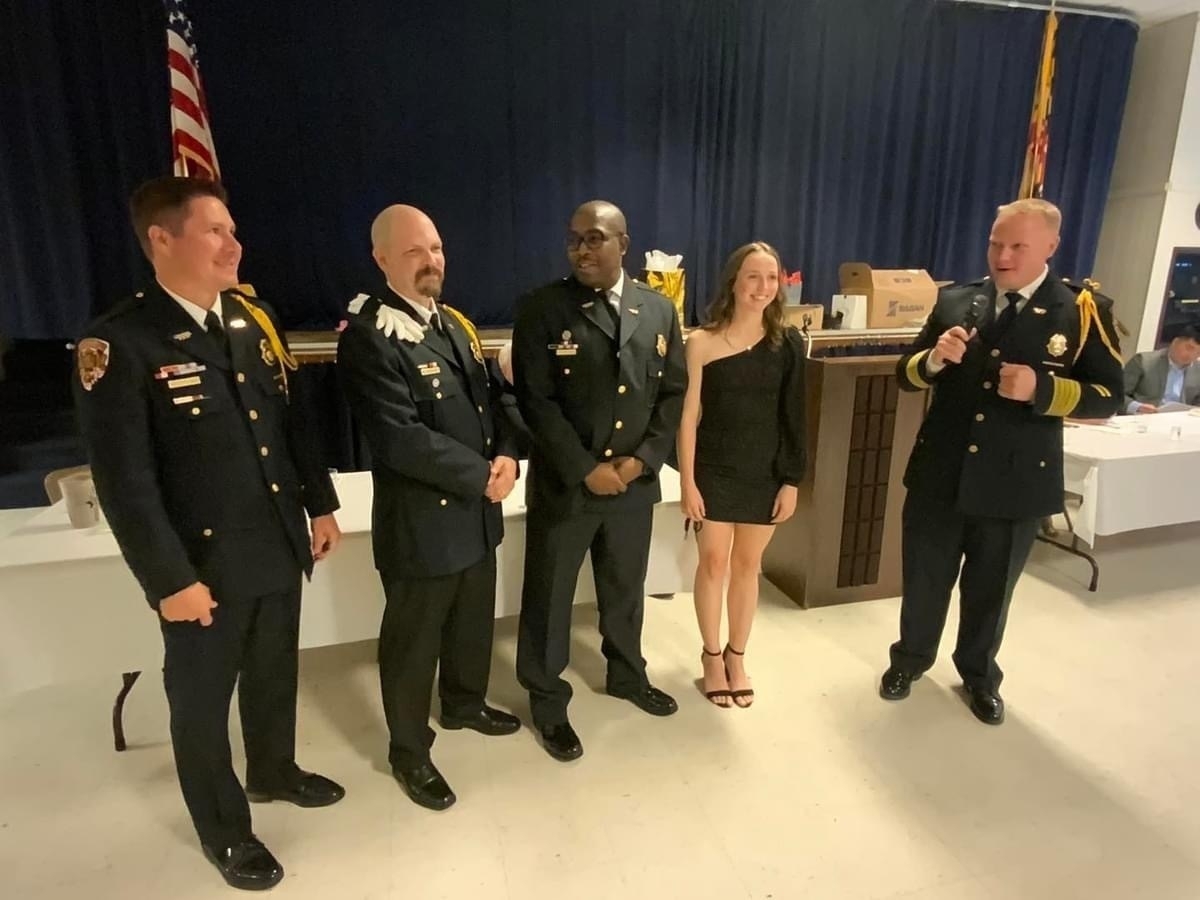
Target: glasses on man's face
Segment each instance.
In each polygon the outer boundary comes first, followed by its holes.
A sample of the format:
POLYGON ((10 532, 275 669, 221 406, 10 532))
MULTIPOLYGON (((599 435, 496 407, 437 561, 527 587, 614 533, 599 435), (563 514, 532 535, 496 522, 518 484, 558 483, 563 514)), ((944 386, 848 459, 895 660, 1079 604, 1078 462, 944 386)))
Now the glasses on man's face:
POLYGON ((565 238, 566 249, 571 252, 577 252, 581 244, 591 250, 598 250, 614 235, 609 235, 597 229, 591 229, 582 235, 572 232, 568 233, 565 238))

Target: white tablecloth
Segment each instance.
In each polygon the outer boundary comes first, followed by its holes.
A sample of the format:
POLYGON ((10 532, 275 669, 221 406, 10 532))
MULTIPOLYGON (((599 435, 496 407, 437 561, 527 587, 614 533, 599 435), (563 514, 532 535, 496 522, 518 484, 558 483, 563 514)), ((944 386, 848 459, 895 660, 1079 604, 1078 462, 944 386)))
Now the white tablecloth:
MULTIPOLYGON (((99 676, 114 678, 122 671, 160 668, 162 651, 159 629, 138 585, 126 567, 111 532, 104 528, 72 530, 63 503, 41 509, 5 511, 0 517, 0 696, 73 679, 99 676)), ((312 583, 305 585, 300 643, 305 648, 376 638, 384 599, 372 558, 370 534, 372 487, 370 473, 344 473, 335 478, 342 507, 337 516, 344 538, 337 552, 316 567, 312 583)), ((695 541, 684 541, 678 473, 665 467, 661 472, 663 503, 656 505, 646 593, 673 593, 690 590, 696 562, 695 541)), ((519 609, 525 541, 524 484, 522 480, 504 505, 506 537, 498 552, 497 617, 515 615, 519 609)), ((584 562, 575 602, 595 602, 590 563, 584 562)))
POLYGON ((1121 416, 1104 425, 1067 425, 1064 432, 1065 489, 1083 497, 1079 513, 1074 520, 1075 534, 1092 546, 1097 535, 1109 535, 1132 530, 1200 521, 1200 417, 1186 411, 1145 416, 1121 416))

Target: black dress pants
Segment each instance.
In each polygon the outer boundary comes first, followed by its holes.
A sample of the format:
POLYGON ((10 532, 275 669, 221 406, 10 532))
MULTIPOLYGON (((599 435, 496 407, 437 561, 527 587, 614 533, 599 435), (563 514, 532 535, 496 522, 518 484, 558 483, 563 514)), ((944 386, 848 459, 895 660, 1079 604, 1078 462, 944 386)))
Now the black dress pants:
POLYGON ((440 664, 439 691, 443 714, 467 717, 483 708, 489 678, 495 616, 496 556, 491 550, 481 561, 460 572, 449 575, 424 578, 400 578, 381 573, 386 599, 379 644, 379 666, 384 711, 390 734, 389 759, 392 768, 410 769, 428 761, 435 734, 429 725, 433 677, 440 664))
POLYGON ((997 691, 1004 675, 996 661, 1004 633, 1012 593, 1032 548, 1039 522, 1037 518, 1014 520, 964 515, 946 501, 910 492, 904 505, 902 546, 903 592, 900 623, 900 640, 891 647, 891 665, 912 673, 922 673, 933 665, 946 619, 952 590, 957 580, 960 590, 960 622, 953 660, 963 680, 969 687, 997 691))

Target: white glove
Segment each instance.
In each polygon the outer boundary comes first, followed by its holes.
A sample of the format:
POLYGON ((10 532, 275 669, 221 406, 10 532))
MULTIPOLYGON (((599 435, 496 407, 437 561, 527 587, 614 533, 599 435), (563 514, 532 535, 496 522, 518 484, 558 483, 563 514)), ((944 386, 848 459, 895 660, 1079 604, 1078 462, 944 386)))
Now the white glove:
POLYGON ((416 344, 424 340, 424 329, 405 314, 391 307, 381 304, 377 312, 376 321, 376 327, 383 332, 386 337, 396 336, 396 338, 416 344))

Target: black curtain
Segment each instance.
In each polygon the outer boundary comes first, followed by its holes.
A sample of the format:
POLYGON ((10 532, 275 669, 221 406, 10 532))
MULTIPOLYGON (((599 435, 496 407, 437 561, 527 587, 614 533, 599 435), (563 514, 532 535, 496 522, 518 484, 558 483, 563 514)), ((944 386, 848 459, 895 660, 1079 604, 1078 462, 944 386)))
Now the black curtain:
MULTIPOLYGON (((807 297, 825 300, 836 291, 838 263, 861 259, 881 267, 926 267, 939 280, 984 274, 987 229, 996 205, 1013 198, 1019 182, 1044 14, 934 0, 611 0, 599 5, 537 0, 371 0, 336 5, 324 0, 193 0, 192 8, 220 162, 246 250, 242 273, 296 325, 332 325, 354 293, 381 285, 368 248, 369 221, 387 203, 408 201, 429 211, 447 242, 447 297, 485 325, 507 323, 518 294, 565 272, 561 236, 571 209, 593 196, 614 200, 627 211, 634 248, 627 268, 640 273, 642 252, 653 247, 685 254, 691 314, 703 308, 722 258, 745 240, 764 239, 778 246, 788 267, 804 269, 807 297)), ((161 9, 157 0, 114 0, 90 15, 68 0, 26 0, 0 14, 0 202, 0 289, 6 293, 0 330, 26 337, 67 336, 146 275, 124 217, 124 198, 140 178, 168 169, 161 9)), ((1062 204, 1067 222, 1057 268, 1066 275, 1090 275, 1137 35, 1129 21, 1063 15, 1046 197, 1062 204)))
POLYGON ((128 193, 143 179, 170 170, 164 16, 162 4, 156 0, 86 3, 69 0, 0 0, 0 332, 19 338, 59 338, 76 336, 94 310, 129 292, 148 270, 128 222, 128 193))

